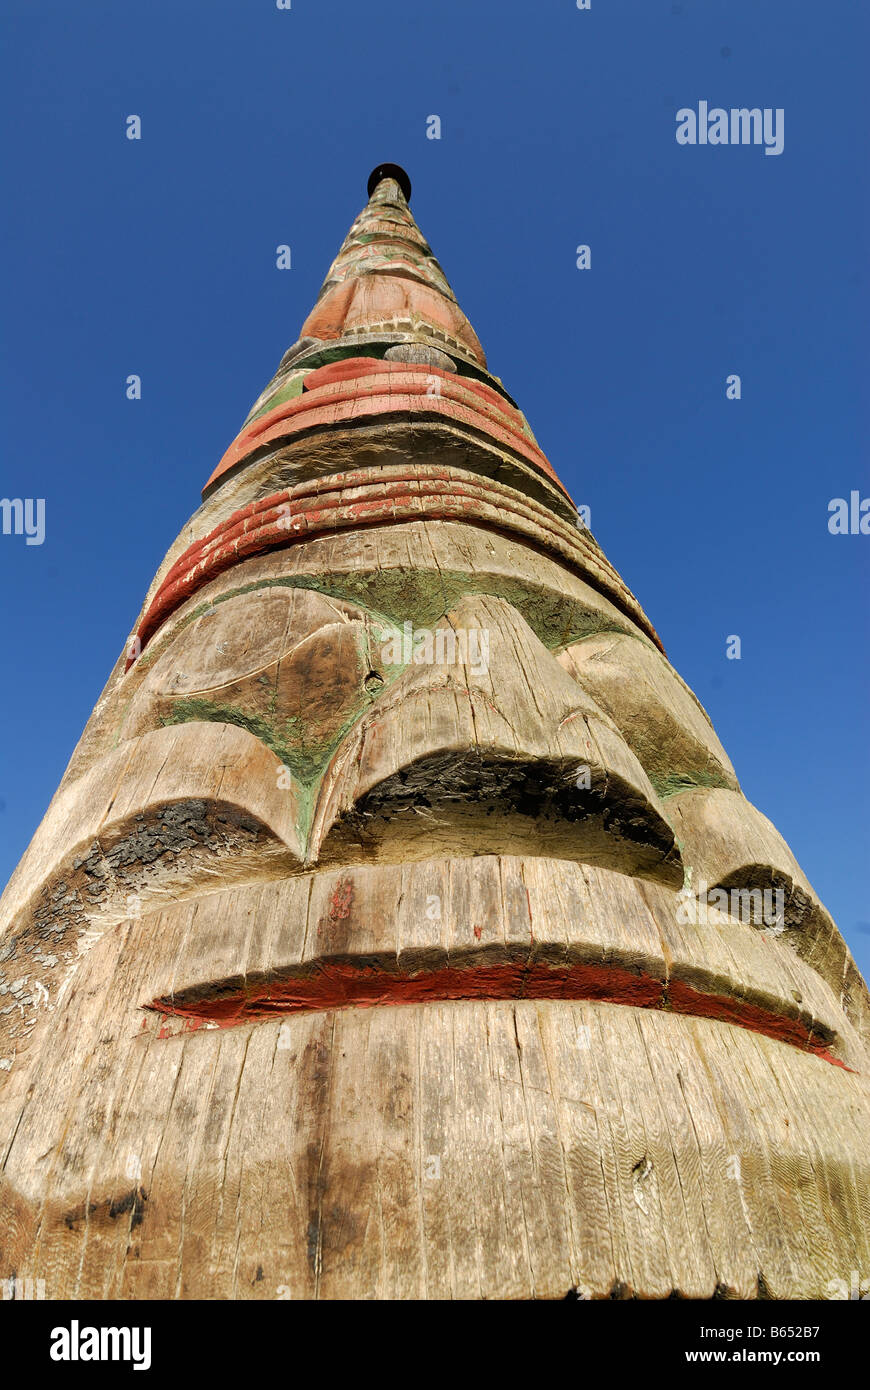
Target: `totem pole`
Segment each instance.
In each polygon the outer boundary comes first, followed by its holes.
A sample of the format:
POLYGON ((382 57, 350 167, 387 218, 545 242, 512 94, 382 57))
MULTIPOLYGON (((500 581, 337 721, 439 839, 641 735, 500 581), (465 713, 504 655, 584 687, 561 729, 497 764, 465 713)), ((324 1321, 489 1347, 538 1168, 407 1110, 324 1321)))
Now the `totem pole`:
POLYGON ((0 1281, 40 1281, 51 1298, 825 1297, 830 1284, 870 1268, 868 1078, 870 998, 841 936, 775 827, 747 801, 703 707, 669 664, 654 628, 579 517, 518 407, 496 376, 410 211, 407 174, 381 165, 313 309, 158 571, 133 632, 0 908, 0 1281))

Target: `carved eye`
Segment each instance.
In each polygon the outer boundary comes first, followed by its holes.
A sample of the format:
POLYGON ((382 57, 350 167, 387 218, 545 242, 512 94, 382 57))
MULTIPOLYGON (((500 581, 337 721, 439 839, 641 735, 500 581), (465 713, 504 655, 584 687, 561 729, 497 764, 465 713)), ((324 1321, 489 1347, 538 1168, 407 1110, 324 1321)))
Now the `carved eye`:
POLYGON ((356 606, 306 589, 272 587, 237 595, 217 604, 178 631, 158 657, 131 704, 123 729, 125 738, 167 723, 206 720, 240 725, 258 736, 302 776, 313 774, 329 755, 340 737, 383 690, 388 676, 380 655, 395 629, 356 606))

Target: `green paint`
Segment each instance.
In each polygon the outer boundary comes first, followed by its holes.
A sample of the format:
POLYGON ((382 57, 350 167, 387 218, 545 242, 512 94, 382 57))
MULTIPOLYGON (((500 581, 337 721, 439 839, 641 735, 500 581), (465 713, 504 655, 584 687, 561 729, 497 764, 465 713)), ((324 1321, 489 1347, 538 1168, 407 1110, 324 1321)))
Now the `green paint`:
POLYGON ((301 395, 303 391, 303 382, 309 371, 294 371, 284 384, 257 409, 251 412, 244 422, 243 429, 278 406, 301 395))
MULTIPOLYGON (((409 343, 407 338, 395 338, 390 340, 361 341, 350 344, 339 341, 337 345, 319 348, 303 355, 292 364, 291 372, 301 371, 306 372, 336 362, 363 356, 383 359, 388 348, 409 343)), ((443 341, 431 343, 422 337, 415 337, 410 343, 435 346, 453 358, 457 368, 456 376, 473 378, 489 386, 511 405, 518 409, 516 402, 506 391, 500 379, 458 354, 458 350, 443 341)), ((257 417, 252 414, 244 424, 257 417)))
POLYGON ((148 644, 133 669, 144 669, 155 662, 178 632, 219 605, 241 595, 264 589, 280 587, 306 589, 354 604, 375 621, 400 627, 408 620, 416 627, 431 627, 462 598, 473 595, 503 598, 518 610, 542 643, 555 654, 585 637, 611 633, 637 636, 629 620, 590 609, 580 602, 521 580, 472 575, 467 571, 386 569, 338 575, 315 573, 271 577, 233 588, 198 605, 174 625, 170 619, 148 644))
MULTIPOLYGON (((371 619, 374 645, 384 645, 408 621, 416 628, 434 628, 442 616, 470 596, 503 598, 517 609, 545 647, 556 653, 589 635, 629 632, 629 624, 522 580, 470 575, 468 571, 395 569, 336 575, 322 574, 279 576, 241 585, 199 604, 174 626, 166 625, 149 644, 135 666, 141 670, 157 661, 183 629, 227 601, 249 593, 276 588, 306 589, 355 605, 371 619)), ((254 714, 235 705, 201 698, 178 698, 163 724, 204 721, 234 724, 260 739, 288 767, 300 809, 298 828, 301 843, 306 844, 323 775, 338 746, 366 711, 389 689, 405 668, 377 661, 377 670, 384 682, 360 691, 360 698, 337 729, 321 739, 313 738, 303 716, 281 718, 277 710, 277 689, 272 690, 265 713, 254 714)), ((691 785, 727 785, 716 781, 698 783, 667 776, 650 778, 660 796, 673 795, 691 785)))
POLYGON ((646 768, 647 774, 658 795, 663 800, 697 788, 734 790, 733 783, 725 777, 724 773, 710 772, 703 770, 697 770, 678 772, 660 772, 646 768))
MULTIPOLYGON (((372 646, 384 646, 393 636, 400 636, 406 620, 416 628, 431 628, 463 599, 473 596, 502 598, 516 608, 545 647, 556 654, 583 638, 609 633, 630 635, 650 647, 648 640, 631 631, 628 624, 522 580, 487 579, 464 571, 395 570, 335 575, 328 574, 281 576, 242 585, 198 605, 169 631, 160 632, 135 664, 140 671, 160 658, 179 632, 223 603, 248 593, 275 588, 307 589, 353 604, 368 615, 372 623, 372 646)), ((299 809, 297 829, 302 845, 307 845, 317 798, 325 772, 337 749, 357 722, 394 683, 406 666, 375 662, 382 684, 371 681, 371 690, 362 685, 358 699, 337 728, 321 738, 312 737, 310 724, 301 715, 281 718, 277 709, 278 690, 272 688, 265 713, 255 714, 232 704, 200 698, 178 698, 161 722, 167 726, 193 721, 228 723, 244 729, 269 747, 289 773, 299 809)), ((715 769, 677 771, 647 766, 646 771, 656 792, 663 801, 695 788, 731 788, 727 777, 715 769)), ((122 717, 115 745, 122 740, 122 717)))
MULTIPOLYGON (((217 722, 242 728, 265 744, 288 770, 299 812, 296 827, 302 844, 307 846, 318 793, 327 768, 335 752, 357 722, 395 681, 405 668, 403 664, 377 662, 378 681, 362 684, 357 701, 351 706, 341 724, 320 738, 313 735, 310 722, 303 716, 281 717, 277 710, 277 687, 270 693, 267 714, 257 714, 233 704, 198 697, 174 699, 170 712, 162 717, 161 724, 166 726, 192 722, 217 722)), ((372 645, 382 649, 390 639, 401 635, 393 626, 378 624, 372 628, 372 645)))
POLYGON ((190 722, 216 722, 240 727, 258 738, 280 757, 281 752, 270 724, 266 719, 235 706, 201 698, 184 698, 173 701, 171 713, 163 716, 160 722, 164 727, 190 722))

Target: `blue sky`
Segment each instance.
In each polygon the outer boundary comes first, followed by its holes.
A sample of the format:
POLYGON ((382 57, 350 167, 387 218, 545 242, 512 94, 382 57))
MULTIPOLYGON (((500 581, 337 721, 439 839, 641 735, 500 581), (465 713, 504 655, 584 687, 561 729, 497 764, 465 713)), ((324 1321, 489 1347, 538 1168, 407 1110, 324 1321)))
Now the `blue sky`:
POLYGON ((870 914, 862 873, 868 860, 867 537, 828 533, 828 501, 856 489, 867 497, 867 8, 848 0, 593 0, 588 12, 571 0, 525 2, 297 0, 284 12, 271 0, 3 1, 5 55, 0 64, 6 206, 2 238, 4 444, 0 496, 46 498, 45 544, 0 535, 0 718, 0 880, 5 881, 37 826, 165 551, 199 501, 199 491, 301 325, 379 161, 401 162, 414 182, 412 207, 490 358, 575 500, 590 505, 595 535, 657 626, 672 661, 708 709, 748 795, 783 833, 868 974, 870 914), (703 100, 712 105, 784 108, 784 152, 772 157, 759 146, 678 146, 675 112, 703 100), (293 270, 276 270, 275 246, 292 246, 293 270), (726 401, 725 378, 740 373, 742 400, 726 401), (127 115, 142 117, 142 141, 125 139, 127 115), (142 400, 125 399, 128 374, 142 376, 142 400), (591 245, 591 270, 575 268, 577 244, 591 245), (441 116, 442 140, 426 139, 428 115, 441 116), (741 636, 741 660, 726 659, 728 636, 741 636))

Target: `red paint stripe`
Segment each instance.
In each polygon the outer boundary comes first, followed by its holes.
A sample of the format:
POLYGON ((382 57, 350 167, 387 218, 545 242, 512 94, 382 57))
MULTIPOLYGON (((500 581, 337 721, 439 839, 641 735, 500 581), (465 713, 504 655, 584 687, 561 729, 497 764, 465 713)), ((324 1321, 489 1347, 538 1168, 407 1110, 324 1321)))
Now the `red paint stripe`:
POLYGON ((366 359, 346 359, 340 362, 316 369, 304 378, 302 394, 280 403, 243 429, 224 457, 244 445, 244 453, 276 424, 317 408, 380 396, 420 394, 434 400, 448 399, 486 413, 526 440, 524 418, 514 406, 482 383, 439 368, 408 363, 391 363, 372 359, 374 366, 370 368, 366 359), (440 396, 428 396, 431 377, 441 381, 440 396))
POLYGON ((393 362, 375 358, 359 357, 342 359, 311 371, 304 379, 303 390, 307 391, 349 380, 366 378, 380 374, 403 372, 417 372, 427 375, 436 375, 446 382, 457 382, 461 387, 478 395, 496 410, 515 420, 522 427, 524 422, 521 413, 511 402, 486 383, 475 378, 462 376, 435 366, 403 362, 393 362))
POLYGON ((347 962, 325 962, 304 974, 287 974, 248 984, 244 989, 184 1001, 184 997, 156 999, 149 1007, 161 1014, 231 1027, 275 1016, 335 1009, 463 1000, 524 1000, 595 1001, 671 1012, 735 1025, 809 1052, 830 1063, 851 1070, 828 1050, 829 1042, 800 1021, 726 995, 704 993, 678 979, 668 981, 613 965, 580 964, 566 967, 519 963, 444 968, 410 974, 395 973, 376 965, 357 965, 347 962))
POLYGON ((548 460, 524 432, 522 416, 504 400, 496 408, 489 395, 477 389, 479 384, 433 368, 407 370, 409 364, 396 364, 403 369, 341 381, 312 390, 279 405, 246 427, 229 447, 206 484, 205 492, 228 471, 235 468, 253 453, 276 441, 318 428, 329 428, 388 415, 437 415, 491 437, 498 444, 523 457, 568 495, 548 460), (428 395, 427 376, 437 376, 442 382, 441 395, 428 395))
MULTIPOLYGON (((268 519, 267 514, 278 510, 282 503, 291 503, 295 510, 302 510, 302 499, 315 496, 322 504, 353 490, 364 489, 382 496, 400 496, 409 489, 399 486, 404 484, 451 496, 464 494, 490 497, 501 510, 531 512, 544 529, 562 528, 562 533, 575 537, 575 533, 548 507, 525 495, 514 498, 505 489, 503 484, 493 483, 484 476, 462 472, 443 466, 427 464, 420 466, 387 465, 378 470, 365 468, 332 474, 299 482, 292 488, 255 500, 234 512, 204 536, 190 545, 169 569, 163 581, 163 586, 190 568, 196 558, 214 543, 226 544, 229 539, 249 531, 251 527, 243 524, 252 519, 268 519)), ((606 568, 612 568, 602 554, 601 558, 606 568)))
POLYGON ((138 629, 141 650, 171 613, 208 582, 232 566, 258 554, 320 535, 365 525, 385 525, 417 520, 459 520, 496 527, 502 532, 516 534, 554 553, 560 561, 572 563, 661 647, 661 643, 636 601, 600 552, 586 550, 575 531, 544 506, 480 477, 452 473, 445 468, 376 477, 367 469, 308 482, 260 500, 240 509, 187 549, 169 569, 138 629))
POLYGON ((354 486, 346 483, 347 475, 333 475, 322 480, 319 491, 296 488, 272 496, 231 516, 200 541, 192 544, 167 572, 162 587, 171 583, 191 570, 193 564, 203 562, 212 551, 224 550, 231 544, 256 534, 283 519, 283 530, 300 532, 304 522, 309 528, 320 525, 327 514, 342 508, 350 508, 355 516, 364 517, 367 511, 374 515, 390 500, 408 506, 418 499, 433 498, 441 500, 444 506, 455 504, 460 512, 468 511, 467 503, 488 504, 498 509, 500 515, 513 516, 532 521, 544 531, 575 543, 576 533, 547 510, 528 499, 523 501, 512 498, 496 485, 464 477, 447 481, 421 476, 395 479, 383 478, 354 486))
POLYGON ((303 380, 303 391, 310 391, 335 382, 373 375, 390 369, 391 364, 378 358, 362 357, 345 358, 312 370, 303 380))

